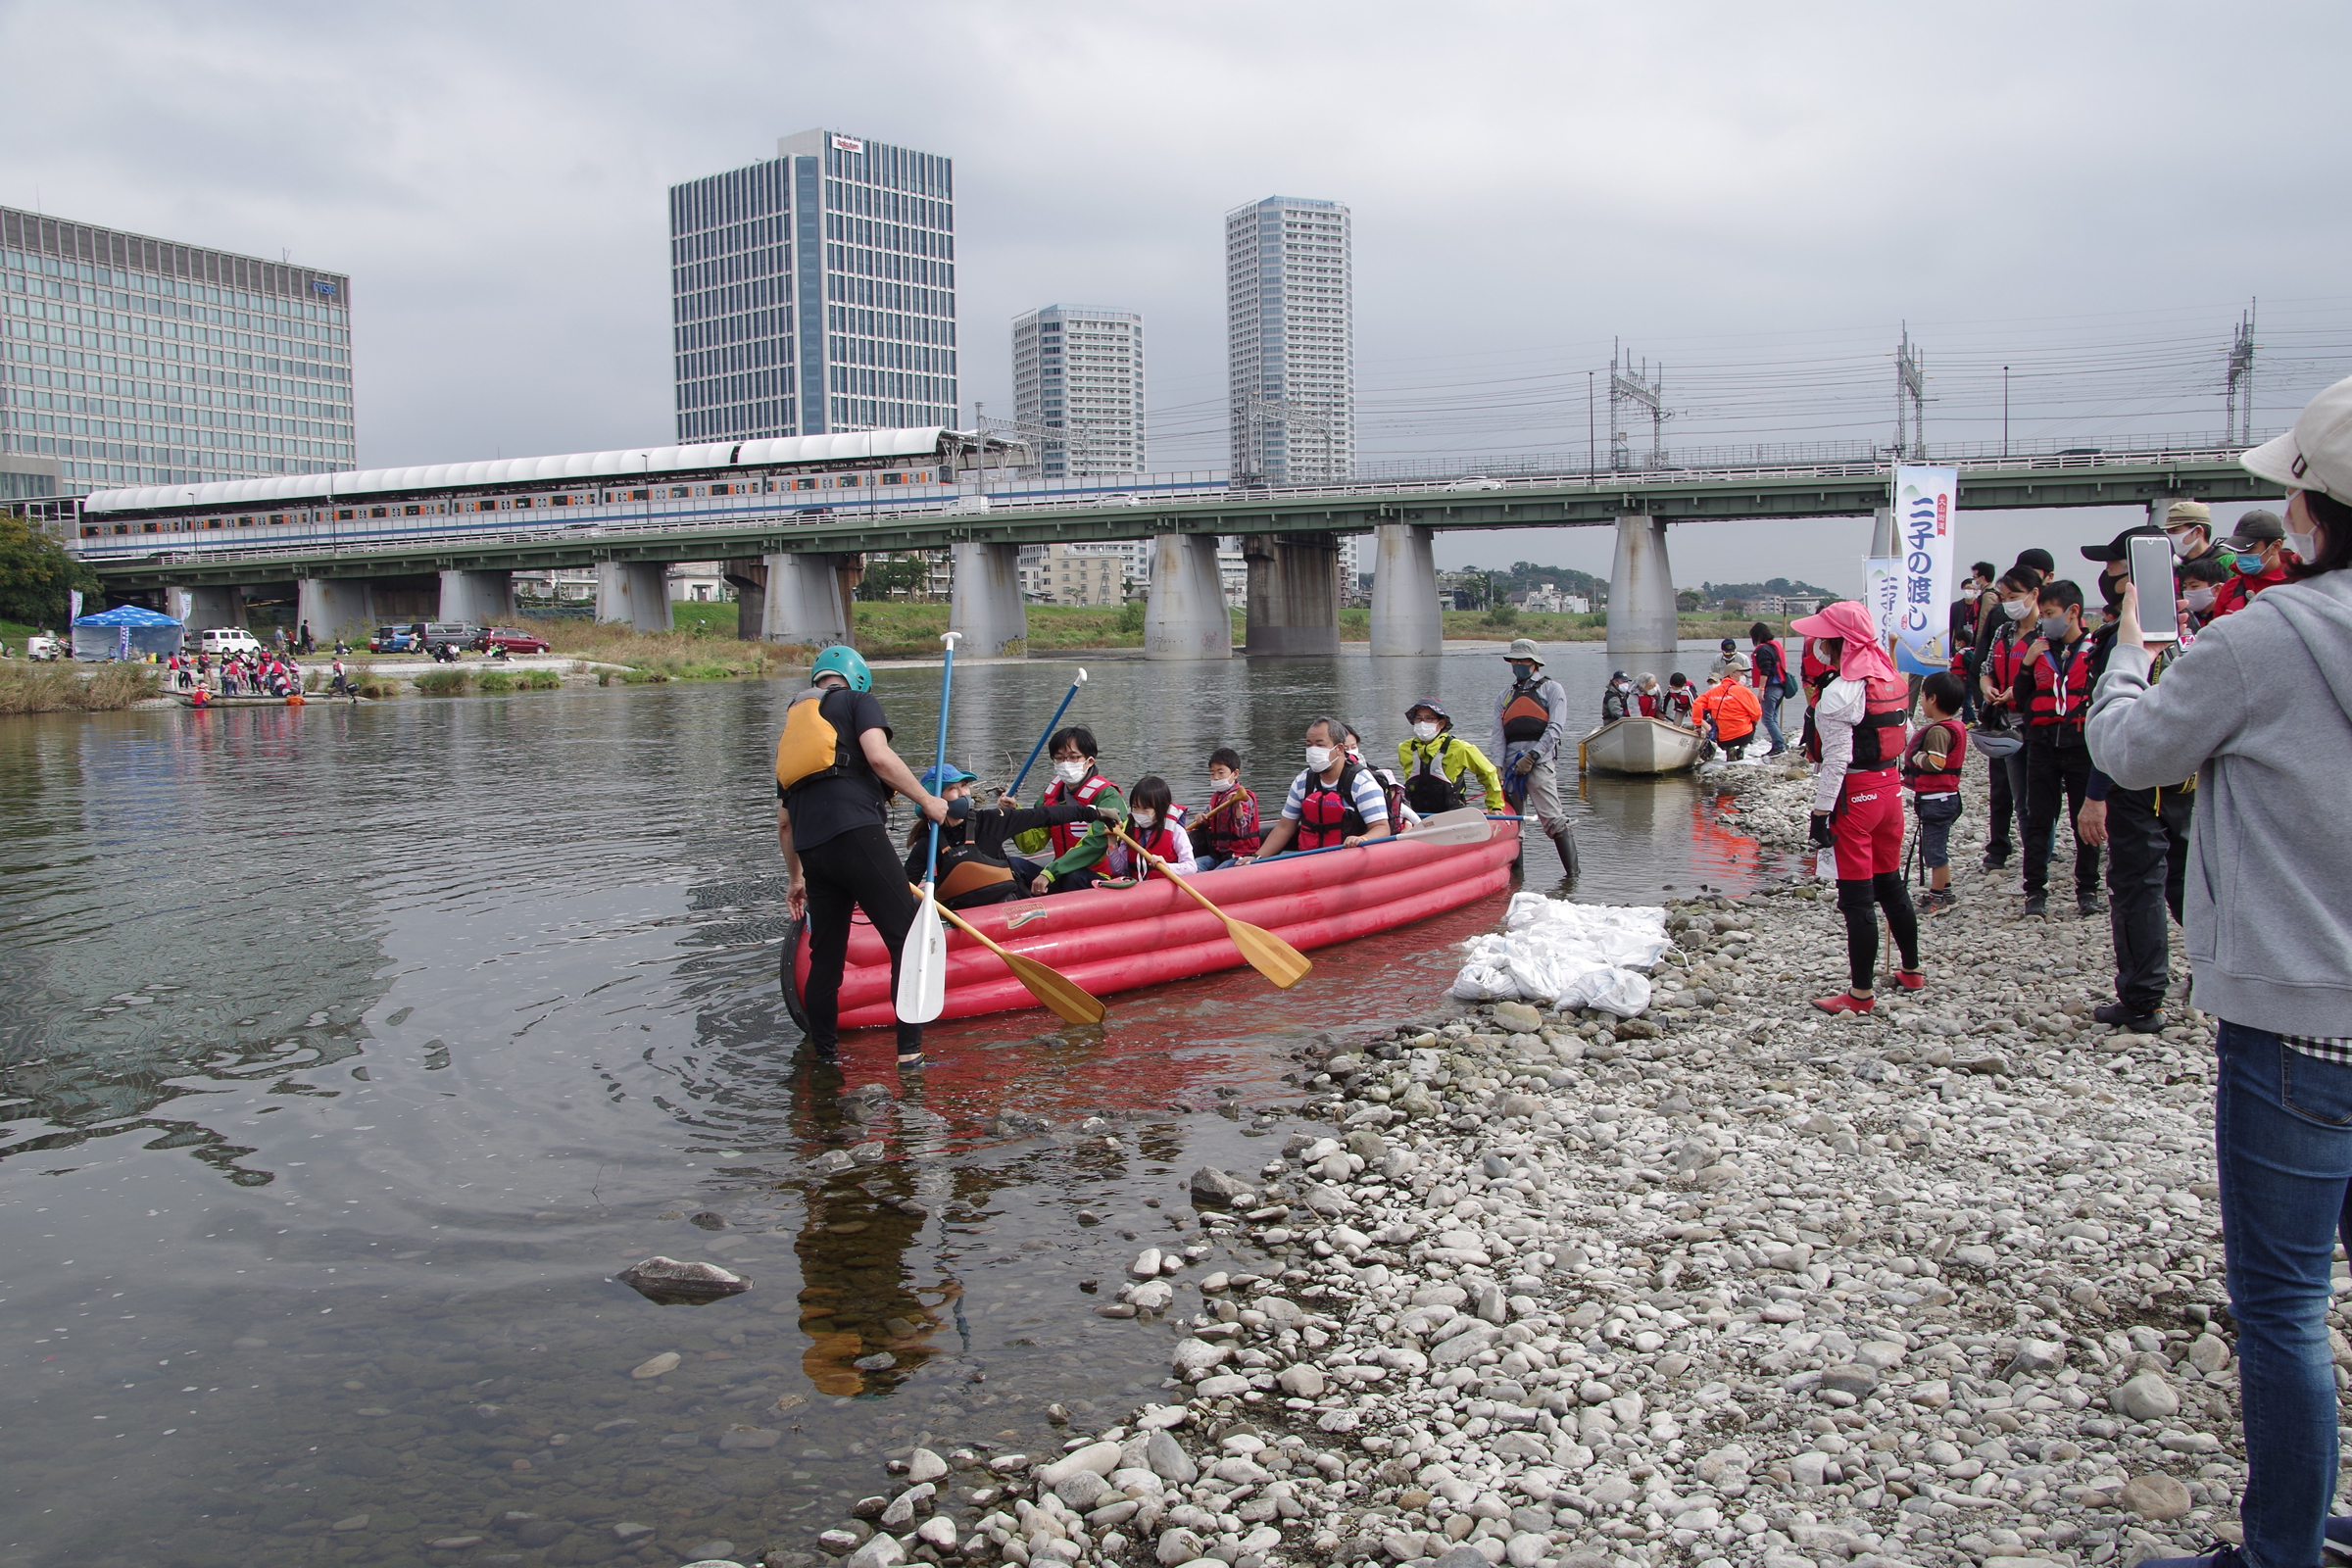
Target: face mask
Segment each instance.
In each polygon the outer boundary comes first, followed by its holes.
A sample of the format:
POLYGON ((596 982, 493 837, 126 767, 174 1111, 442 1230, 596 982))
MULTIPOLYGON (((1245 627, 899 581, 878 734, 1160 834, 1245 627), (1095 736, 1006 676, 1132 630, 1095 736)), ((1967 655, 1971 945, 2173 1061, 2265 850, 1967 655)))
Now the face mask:
POLYGON ((1234 787, 1236 780, 1233 776, 1212 774, 1209 778, 1209 786, 1212 794, 1219 795, 1226 793, 1234 787))
POLYGON ((2285 534, 2285 546, 2306 564, 2312 563, 2318 555, 2317 536, 2313 533, 2288 530, 2285 534))
POLYGON ((1535 667, 1532 663, 1519 662, 1511 662, 1510 666, 1515 679, 1523 681, 1532 676, 1535 667))
POLYGON ((1064 782, 1071 785, 1082 783, 1087 775, 1088 769, 1086 762, 1082 760, 1056 760, 1054 766, 1057 776, 1064 782))
POLYGON ((2029 602, 2021 599, 2005 602, 2001 608, 2010 620, 2024 620, 2032 608, 2029 602))
POLYGON ((1308 768, 1318 773, 1328 768, 1336 754, 1334 750, 1328 747, 1310 745, 1305 748, 1305 758, 1308 768))
POLYGON ((2195 529, 2168 534, 2176 559, 2188 559, 2191 554, 2191 542, 2196 536, 2195 529))
POLYGON ((2183 596, 2185 604, 2190 611, 2201 613, 2211 609, 2216 597, 2215 589, 2207 588, 2193 588, 2186 591, 2183 596))
POLYGON ((1131 811, 1131 820, 1135 826, 1147 830, 1152 827, 1156 820, 1156 811, 1139 808, 1131 811))
POLYGON ((1427 742, 1436 739, 1441 732, 1440 724, 1425 721, 1416 723, 1412 727, 1412 732, 1419 741, 1427 742))
POLYGON ((2067 617, 2062 614, 2041 617, 2037 625, 2038 634, 2043 640, 2055 642, 2064 640, 2070 628, 2067 617))
POLYGON ((2235 564, 2235 568, 2240 574, 2248 576, 2260 576, 2267 568, 2262 557, 2257 551, 2238 554, 2235 564))

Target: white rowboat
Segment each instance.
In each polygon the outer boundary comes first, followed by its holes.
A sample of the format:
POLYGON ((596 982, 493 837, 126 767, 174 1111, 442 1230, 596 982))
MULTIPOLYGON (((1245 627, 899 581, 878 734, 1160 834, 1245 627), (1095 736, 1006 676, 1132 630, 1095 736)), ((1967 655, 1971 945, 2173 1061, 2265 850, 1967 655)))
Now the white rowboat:
POLYGON ((1635 715, 1604 723, 1580 741, 1580 763, 1585 769, 1631 774, 1662 774, 1690 768, 1696 760, 1703 739, 1698 731, 1658 718, 1635 715))

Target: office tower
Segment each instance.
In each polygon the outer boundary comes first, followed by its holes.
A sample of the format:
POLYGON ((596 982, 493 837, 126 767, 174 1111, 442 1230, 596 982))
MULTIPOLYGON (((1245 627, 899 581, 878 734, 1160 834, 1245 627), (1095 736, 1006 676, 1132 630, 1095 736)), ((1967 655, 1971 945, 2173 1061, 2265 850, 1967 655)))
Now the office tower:
POLYGON ((1226 214, 1232 472, 1237 481, 1300 484, 1348 482, 1353 476, 1352 401, 1353 386, 1350 221, 1348 208, 1326 201, 1271 197, 1226 214))
POLYGON ((104 487, 204 482, 349 468, 356 466, 348 276, 0 207, 0 454, 55 460, 60 490, 74 495, 104 487))
MULTIPOLYGON (((1145 467, 1143 318, 1136 313, 1052 305, 1019 317, 1012 325, 1016 421, 1021 425, 1072 431, 1068 443, 1039 442, 1042 473, 1049 477, 1083 477, 1140 473, 1145 467)), ((1035 441, 1034 429, 1022 430, 1035 441)))
POLYGON ((677 437, 681 443, 956 424, 957 408, 952 160, 832 131, 813 129, 780 139, 775 159, 673 186, 669 192, 677 437))

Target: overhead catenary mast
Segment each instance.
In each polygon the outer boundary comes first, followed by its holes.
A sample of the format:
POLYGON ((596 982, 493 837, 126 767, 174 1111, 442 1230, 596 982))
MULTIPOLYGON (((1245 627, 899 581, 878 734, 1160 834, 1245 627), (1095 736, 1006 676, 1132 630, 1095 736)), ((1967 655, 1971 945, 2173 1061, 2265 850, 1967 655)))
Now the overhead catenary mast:
POLYGON ((1619 340, 1613 339, 1610 397, 1612 468, 1621 470, 1635 467, 1623 411, 1628 406, 1648 411, 1652 427, 1652 443, 1645 466, 1659 469, 1667 466, 1663 437, 1663 421, 1668 416, 1662 402, 1662 365, 1653 374, 1644 360, 1638 370, 1619 340))
POLYGON ((1906 321, 1903 325, 1895 367, 1896 426, 1893 454, 1898 460, 1908 457, 1916 461, 1924 461, 1926 454, 1924 435, 1924 368, 1922 356, 1909 340, 1906 321))
POLYGON ((2236 326, 2232 343, 2226 360, 2226 388, 2225 444, 2252 444, 2254 386, 2256 301, 2252 301, 2236 326))

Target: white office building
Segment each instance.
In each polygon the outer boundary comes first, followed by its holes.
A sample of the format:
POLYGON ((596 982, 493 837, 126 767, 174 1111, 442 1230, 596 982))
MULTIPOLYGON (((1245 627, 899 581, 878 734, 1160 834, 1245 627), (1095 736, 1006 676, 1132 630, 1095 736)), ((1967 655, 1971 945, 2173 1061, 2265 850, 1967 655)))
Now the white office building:
POLYGON ((953 166, 943 157, 821 128, 779 139, 776 158, 674 186, 669 191, 677 439, 687 443, 956 424, 957 391, 953 166))
POLYGON ((1226 214, 1232 473, 1237 481, 1300 484, 1347 482, 1353 479, 1351 239, 1349 210, 1335 202, 1271 197, 1226 214))
POLYGON ((1014 320, 1012 340, 1016 420, 1034 440, 1033 427, 1070 430, 1067 442, 1039 441, 1041 471, 1047 477, 1115 476, 1141 473, 1145 466, 1144 322, 1139 313, 1055 305, 1029 312, 1014 320))

